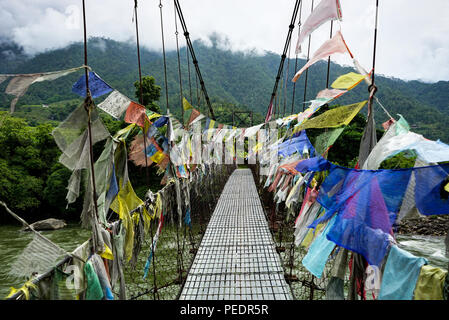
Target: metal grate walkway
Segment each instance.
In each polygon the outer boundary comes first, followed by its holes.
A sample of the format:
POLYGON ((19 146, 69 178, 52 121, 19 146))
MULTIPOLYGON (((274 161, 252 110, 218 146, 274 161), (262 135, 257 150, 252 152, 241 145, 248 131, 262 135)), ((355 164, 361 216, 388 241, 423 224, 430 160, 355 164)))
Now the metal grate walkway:
POLYGON ((285 280, 279 256, 276 251, 250 169, 236 169, 227 182, 219 199, 193 263, 180 296, 180 300, 292 300, 290 289, 285 280))

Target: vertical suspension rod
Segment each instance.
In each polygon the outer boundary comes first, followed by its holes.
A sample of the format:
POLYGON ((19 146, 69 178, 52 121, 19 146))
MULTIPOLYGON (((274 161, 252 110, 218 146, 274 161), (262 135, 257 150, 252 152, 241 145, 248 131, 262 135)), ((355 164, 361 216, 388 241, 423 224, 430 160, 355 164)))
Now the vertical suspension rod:
MULTIPOLYGON (((138 63, 139 79, 140 93, 139 102, 142 106, 143 104, 143 96, 142 77, 141 70, 140 49, 139 38, 138 25, 137 6, 138 8, 137 0, 134 0, 134 11, 135 19, 136 35, 137 51, 138 63)), ((147 147, 146 135, 145 128, 143 128, 143 138, 144 146, 145 166, 146 181, 149 186, 150 181, 149 178, 149 171, 148 164, 147 155, 146 151, 147 147)))
MULTIPOLYGON (((305 77, 304 93, 303 104, 303 112, 305 109, 305 105, 307 93, 308 75, 309 68, 307 68, 305 72, 306 72, 305 77)), ((307 61, 309 61, 310 53, 310 47, 311 39, 311 35, 309 35, 308 44, 308 50, 307 57, 307 61)), ((311 7, 311 12, 313 12, 314 2, 314 0, 312 0, 311 7)))
POLYGON ((161 27, 162 46, 163 54, 164 77, 166 102, 167 114, 170 114, 169 105, 168 94, 168 90, 167 71, 166 57, 165 50, 165 40, 164 36, 163 19, 162 9, 163 5, 162 6, 161 0, 159 0, 160 17, 161 27))
POLYGON ((86 1, 82 0, 83 14, 84 43, 84 59, 85 71, 86 93, 86 102, 85 107, 88 114, 88 125, 89 147, 91 174, 94 207, 96 216, 98 216, 97 196, 96 189, 95 176, 93 154, 93 150, 91 120, 91 105, 93 104, 89 87, 88 61, 87 56, 87 30, 86 21, 85 6, 85 2, 86 1))

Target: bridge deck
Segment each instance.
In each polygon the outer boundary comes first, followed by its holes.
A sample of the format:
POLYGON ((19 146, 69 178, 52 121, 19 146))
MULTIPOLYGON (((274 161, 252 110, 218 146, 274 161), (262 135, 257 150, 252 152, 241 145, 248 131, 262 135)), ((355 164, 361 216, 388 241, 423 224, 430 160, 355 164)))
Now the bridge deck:
POLYGON ((250 169, 236 169, 228 180, 218 201, 199 248, 180 297, 181 300, 288 300, 292 298, 289 288, 284 278, 284 274, 279 257, 275 248, 252 175, 250 169))

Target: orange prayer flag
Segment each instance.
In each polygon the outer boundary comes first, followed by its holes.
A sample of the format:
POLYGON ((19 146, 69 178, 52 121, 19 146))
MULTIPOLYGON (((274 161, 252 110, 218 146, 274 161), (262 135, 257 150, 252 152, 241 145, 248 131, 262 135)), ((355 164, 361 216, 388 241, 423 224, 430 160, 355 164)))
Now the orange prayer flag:
POLYGON ((124 121, 128 123, 134 123, 143 128, 145 127, 145 120, 146 116, 145 107, 133 101, 132 100, 128 107, 125 116, 124 121))

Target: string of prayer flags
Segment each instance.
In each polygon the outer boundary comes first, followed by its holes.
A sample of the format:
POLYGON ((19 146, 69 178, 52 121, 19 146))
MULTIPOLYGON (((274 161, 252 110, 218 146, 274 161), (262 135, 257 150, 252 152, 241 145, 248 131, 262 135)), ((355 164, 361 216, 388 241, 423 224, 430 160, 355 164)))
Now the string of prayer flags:
MULTIPOLYGON (((96 74, 95 72, 89 71, 88 75, 89 87, 90 92, 92 97, 95 98, 103 95, 112 91, 114 89, 111 87, 96 74)), ((77 82, 73 86, 71 91, 83 97, 86 95, 86 82, 85 75, 82 75, 77 82)))
POLYGON ((10 110, 13 114, 16 105, 20 97, 22 97, 26 92, 31 84, 38 82, 55 80, 61 77, 84 68, 84 66, 78 67, 64 70, 31 74, 4 74, 0 75, 0 83, 1 83, 12 76, 12 80, 8 83, 4 93, 12 95, 15 97, 10 104, 10 110))
POLYGON ((336 53, 349 53, 350 56, 353 57, 351 52, 349 50, 340 31, 337 31, 335 35, 330 39, 324 42, 320 48, 316 51, 312 57, 294 76, 292 82, 296 82, 297 80, 305 70, 318 61, 336 53))
POLYGON ((341 8, 339 0, 322 0, 309 16, 306 21, 301 27, 301 31, 297 42, 295 54, 299 54, 301 51, 301 44, 312 32, 318 28, 323 24, 328 21, 333 20, 342 20, 342 15, 341 8))

